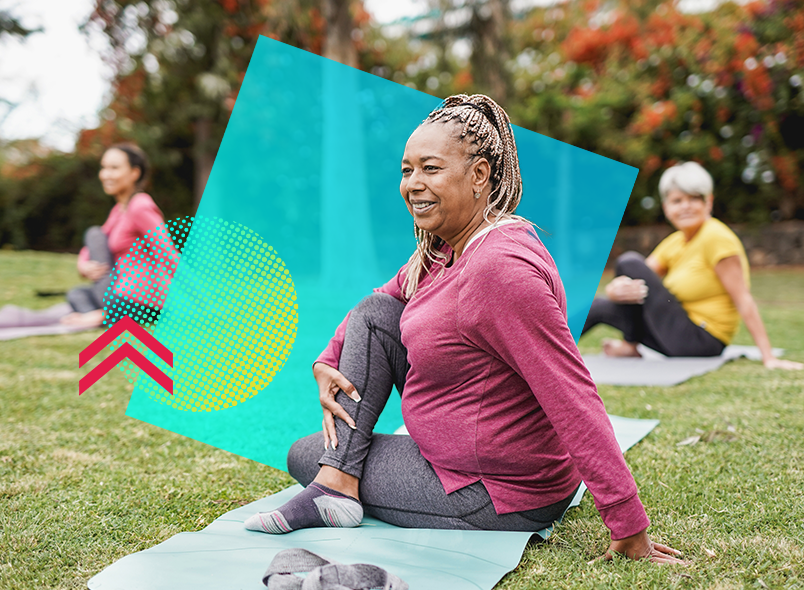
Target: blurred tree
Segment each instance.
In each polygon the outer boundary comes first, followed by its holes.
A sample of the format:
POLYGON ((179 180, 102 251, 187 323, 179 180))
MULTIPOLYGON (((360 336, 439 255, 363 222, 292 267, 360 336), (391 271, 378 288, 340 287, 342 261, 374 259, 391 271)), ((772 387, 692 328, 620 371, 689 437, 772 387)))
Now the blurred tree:
MULTIPOLYGON (((83 232, 89 225, 101 225, 113 204, 112 198, 103 194, 97 178, 98 163, 94 157, 69 155, 56 152, 38 156, 21 164, 5 164, 0 171, 0 245, 8 244, 18 249, 32 249, 57 251, 70 250, 77 251, 82 244, 83 232)), ((3 153, 15 154, 22 151, 27 146, 20 146, 20 141, 10 142, 3 153)))
MULTIPOLYGON (((167 197, 186 213, 198 203, 207 179, 252 48, 260 32, 264 32, 269 20, 263 9, 270 8, 266 0, 99 0, 87 26, 99 28, 109 39, 111 52, 106 56, 117 72, 113 82, 113 98, 103 114, 107 121, 93 138, 105 144, 123 136, 137 141, 150 155, 157 170, 167 177, 154 179, 155 184, 166 184, 178 192, 167 197)), ((100 152, 101 146, 92 144, 90 148, 100 152)), ((292 38, 295 31, 285 31, 292 38)))
POLYGON ((20 38, 24 38, 36 32, 41 32, 42 28, 35 28, 33 29, 23 26, 19 19, 13 16, 9 10, 5 9, 0 9, 0 38, 5 35, 13 36, 20 38))
MULTIPOLYGON (((33 28, 29 28, 23 25, 19 19, 14 16, 8 9, 0 9, 0 40, 9 37, 19 39, 24 39, 34 33, 41 32, 41 27, 33 28)), ((10 100, 5 96, 0 95, 0 124, 2 124, 11 113, 18 105, 10 100)))
MULTIPOLYGON (((431 12, 412 20, 407 28, 418 56, 393 79, 443 96, 456 92, 486 92, 507 106, 513 120, 520 125, 626 163, 641 169, 623 221, 629 224, 655 221, 661 216, 657 192, 658 178, 667 167, 681 160, 697 159, 713 174, 716 185, 716 213, 731 222, 759 222, 804 217, 804 91, 804 0, 766 0, 740 5, 728 2, 705 14, 686 14, 668 0, 576 0, 519 11, 498 20, 506 23, 494 42, 487 42, 493 33, 473 31, 471 24, 497 13, 506 3, 489 0, 430 0, 431 12), (509 84, 507 93, 495 79, 497 75, 509 84)), ((518 2, 519 7, 534 3, 518 2)))
MULTIPOLYGON (((696 159, 712 172, 716 185, 716 214, 730 222, 804 219, 804 0, 763 0, 744 4, 724 3, 711 13, 683 14, 668 0, 576 0, 533 9, 522 9, 533 3, 507 0, 430 0, 428 14, 385 27, 374 25, 359 0, 99 0, 87 26, 101 29, 113 47, 108 57, 116 69, 111 98, 98 129, 85 131, 79 139, 75 167, 97 191, 96 168, 89 166, 111 142, 129 138, 141 144, 154 160, 153 194, 168 217, 190 214, 203 186, 257 37, 262 34, 440 96, 461 92, 486 92, 504 104, 517 124, 640 168, 640 172, 624 220, 629 224, 656 221, 660 215, 656 188, 662 171, 679 160, 696 159)), ((25 198, 46 207, 56 197, 39 192, 58 188, 50 184, 33 182, 39 165, 52 166, 41 158, 19 164, 6 159, 0 185, 0 215, 18 221, 25 198)), ((45 244, 36 235, 16 236, 14 244, 45 244)), ((20 35, 12 21, 0 19, 0 30, 20 35)), ((72 244, 86 226, 80 223, 64 244, 72 244)), ((26 231, 48 233, 48 228, 34 224, 26 231)), ((0 241, 10 241, 8 229, 0 241)))
POLYGON ((502 104, 507 104, 511 86, 511 78, 508 66, 511 56, 508 34, 511 18, 509 0, 474 0, 468 3, 473 13, 467 30, 472 44, 471 65, 478 90, 492 96, 502 104))
POLYGON ((351 13, 350 0, 322 0, 323 14, 326 21, 326 32, 323 56, 351 67, 358 67, 358 53, 353 40, 353 32, 355 28, 353 17, 351 13))
POLYGON ((419 57, 406 70, 409 81, 432 92, 445 96, 453 92, 471 91, 488 94, 502 104, 506 104, 512 87, 512 79, 509 65, 512 53, 510 36, 512 15, 509 0, 428 0, 429 12, 412 20, 411 35, 414 39, 414 47, 418 47, 419 41, 426 41, 428 46, 421 48, 419 57))
MULTIPOLYGON (((321 223, 321 286, 342 291, 351 286, 341 270, 343 260, 348 259, 356 246, 354 242, 341 239, 342 228, 354 222, 365 228, 364 235, 372 235, 366 166, 361 158, 355 158, 350 167, 350 191, 332 190, 325 181, 320 188, 321 217, 328 223, 321 223)), ((322 101, 322 163, 321 178, 339 178, 342 160, 334 155, 341 153, 343 137, 350 137, 350 150, 364 154, 363 120, 359 105, 352 101, 340 101, 336 99, 342 91, 352 96, 359 91, 357 77, 339 69, 324 68, 322 83, 323 96, 328 97, 322 101)), ((363 33, 356 27, 352 10, 355 5, 349 0, 322 0, 323 14, 326 21, 326 31, 323 56, 354 68, 359 65, 359 56, 355 41, 362 39, 363 33)), ((373 258, 374 249, 369 242, 357 248, 369 255, 362 261, 363 265, 373 269, 375 262, 373 258)))
MULTIPOLYGON (((95 9, 83 29, 101 31, 109 40, 110 52, 105 56, 114 69, 110 102, 101 112, 101 126, 80 133, 74 158, 88 190, 96 190, 95 205, 103 198, 97 183, 97 162, 106 146, 124 140, 137 141, 149 155, 153 163, 152 194, 168 218, 191 214, 200 198, 254 46, 261 34, 321 55, 330 29, 340 55, 331 55, 387 78, 393 73, 385 51, 394 59, 405 60, 408 53, 403 43, 385 42, 359 0, 330 1, 338 16, 330 26, 324 15, 324 0, 96 0, 95 9)), ((10 172, 0 185, 0 217, 20 223, 34 214, 23 201, 77 203, 78 191, 71 197, 56 190, 52 184, 29 181, 41 167, 51 165, 39 159, 4 163, 10 172)), ((72 225, 57 231, 46 222, 20 225, 20 231, 0 231, 0 243, 10 242, 20 248, 45 243, 41 237, 49 234, 63 236, 47 247, 68 248, 77 245, 89 220, 59 220, 72 225)), ((105 203, 99 208, 102 215, 109 211, 105 203)))
POLYGON ((656 187, 662 171, 680 160, 697 160, 715 176, 717 213, 729 220, 761 222, 804 216, 804 192, 800 173, 804 160, 804 93, 801 88, 804 71, 804 1, 753 2, 742 6, 727 2, 711 12, 694 15, 679 12, 673 3, 651 0, 601 2, 584 0, 533 11, 514 26, 516 97, 512 111, 519 124, 641 168, 625 219, 628 224, 658 219, 656 187))

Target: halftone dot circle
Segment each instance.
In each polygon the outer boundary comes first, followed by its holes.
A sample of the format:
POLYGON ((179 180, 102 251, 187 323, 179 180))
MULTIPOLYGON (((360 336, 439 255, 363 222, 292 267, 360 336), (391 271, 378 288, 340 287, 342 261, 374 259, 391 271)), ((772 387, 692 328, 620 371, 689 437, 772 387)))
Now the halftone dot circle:
POLYGON ((298 317, 295 288, 290 274, 276 251, 257 234, 245 226, 215 218, 196 217, 170 221, 161 227, 163 235, 168 235, 183 261, 181 270, 170 280, 179 260, 166 258, 157 236, 158 228, 134 246, 132 254, 137 253, 135 280, 126 282, 132 305, 142 311, 142 317, 154 323, 159 340, 174 353, 174 367, 170 368, 149 351, 144 354, 173 379, 174 391, 172 396, 146 375, 140 375, 140 385, 153 400, 184 411, 207 412, 230 408, 253 397, 267 386, 286 362, 296 336, 298 317), (170 282, 171 296, 168 307, 161 314, 160 281, 170 282))

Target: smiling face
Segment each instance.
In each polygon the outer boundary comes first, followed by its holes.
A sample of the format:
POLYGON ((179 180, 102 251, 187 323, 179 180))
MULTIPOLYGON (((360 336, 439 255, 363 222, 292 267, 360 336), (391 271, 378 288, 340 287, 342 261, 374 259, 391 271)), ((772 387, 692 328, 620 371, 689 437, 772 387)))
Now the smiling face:
POLYGON ((120 149, 112 148, 105 152, 101 160, 101 167, 99 173, 99 178, 106 194, 114 196, 118 201, 127 199, 136 191, 136 185, 142 173, 139 167, 132 167, 127 154, 120 149))
POLYGON ((676 229, 684 232, 689 240, 711 216, 713 198, 711 194, 707 196, 690 195, 677 189, 670 189, 662 203, 663 210, 666 218, 676 229))
POLYGON ((470 159, 463 144, 452 136, 452 124, 434 123, 421 126, 411 135, 406 145, 402 161, 401 194, 418 227, 439 237, 455 249, 467 240, 482 223, 486 201, 490 167, 485 159, 470 159), (481 198, 474 199, 474 192, 481 192, 481 198))

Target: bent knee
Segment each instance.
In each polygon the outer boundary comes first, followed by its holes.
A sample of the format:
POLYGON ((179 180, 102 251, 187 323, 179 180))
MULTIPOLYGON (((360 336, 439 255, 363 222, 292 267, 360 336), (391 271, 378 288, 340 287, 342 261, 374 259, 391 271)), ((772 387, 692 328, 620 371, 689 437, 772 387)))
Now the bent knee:
POLYGON ((617 259, 615 267, 615 273, 618 277, 622 275, 631 276, 637 273, 642 269, 646 267, 645 257, 636 251, 628 251, 619 256, 617 259))
POLYGON ((84 235, 84 239, 85 243, 92 239, 103 238, 101 239, 106 239, 106 235, 100 226, 90 226, 86 231, 84 235))
POLYGON ((352 311, 352 314, 369 317, 386 317, 389 315, 401 315, 404 308, 404 304, 389 294, 383 293, 373 293, 360 301, 352 311))

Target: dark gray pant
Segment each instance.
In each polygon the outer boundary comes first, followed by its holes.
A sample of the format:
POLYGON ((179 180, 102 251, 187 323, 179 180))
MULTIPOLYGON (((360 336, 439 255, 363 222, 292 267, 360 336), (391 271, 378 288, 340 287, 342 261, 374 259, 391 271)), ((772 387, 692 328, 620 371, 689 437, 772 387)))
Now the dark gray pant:
POLYGON ((560 519, 575 494, 544 508, 497 516, 485 486, 480 481, 447 495, 429 462, 422 457, 417 445, 410 436, 374 434, 373 429, 394 385, 402 394, 408 367, 405 350, 400 339, 399 319, 404 305, 387 294, 373 294, 359 303, 349 317, 339 370, 356 387, 363 400, 357 403, 340 391, 335 398, 355 420, 358 429, 354 431, 341 420, 335 419, 339 446, 324 452, 324 437, 321 431, 293 443, 288 456, 289 473, 305 487, 314 480, 320 465, 329 465, 360 478, 359 494, 366 513, 394 525, 413 528, 468 529, 521 531, 538 531, 560 519))
POLYGON ((592 304, 583 329, 583 334, 599 323, 610 325, 623 332, 624 339, 629 342, 643 344, 667 356, 683 356, 700 357, 719 356, 726 345, 703 328, 693 323, 680 303, 664 286, 661 279, 645 263, 644 257, 635 252, 626 252, 617 259, 615 271, 616 276, 624 275, 634 279, 643 279, 648 287, 648 295, 643 304, 619 304, 604 298, 595 298, 592 304))
POLYGON ((111 285, 111 270, 113 266, 113 257, 109 248, 107 237, 100 227, 92 226, 85 232, 84 243, 89 251, 89 259, 109 266, 110 274, 96 281, 91 285, 75 287, 67 293, 67 301, 75 312, 85 313, 104 308, 103 297, 107 290, 111 285))

